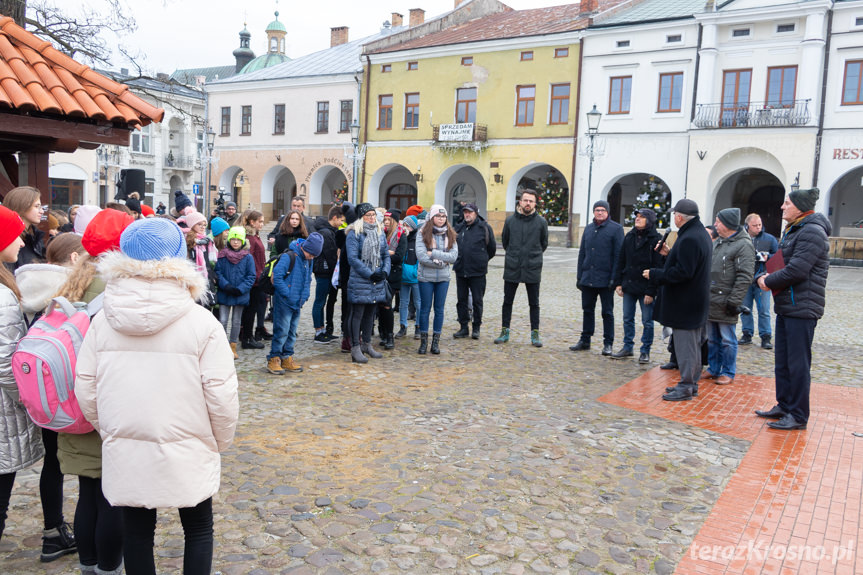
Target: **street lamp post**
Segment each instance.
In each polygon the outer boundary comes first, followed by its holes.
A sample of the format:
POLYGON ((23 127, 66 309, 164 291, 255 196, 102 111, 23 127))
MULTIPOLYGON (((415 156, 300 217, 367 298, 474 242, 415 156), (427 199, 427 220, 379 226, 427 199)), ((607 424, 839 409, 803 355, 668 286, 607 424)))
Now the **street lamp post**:
POLYGON ((597 109, 594 103, 592 110, 586 114, 588 126, 587 136, 589 137, 589 147, 588 151, 589 167, 587 197, 587 202, 584 225, 586 228, 591 211, 590 207, 591 203, 592 169, 595 156, 595 138, 598 133, 598 128, 602 114, 597 109))
POLYGON ((211 209, 211 186, 212 160, 213 153, 216 133, 211 126, 208 126, 206 134, 207 142, 206 142, 208 154, 207 157, 208 169, 207 178, 206 201, 206 206, 204 210, 205 213, 211 209))
POLYGON ((356 207, 357 203, 357 191, 358 165, 360 157, 359 148, 359 138, 360 126, 357 119, 355 117, 350 125, 351 142, 353 147, 352 164, 352 202, 356 207))

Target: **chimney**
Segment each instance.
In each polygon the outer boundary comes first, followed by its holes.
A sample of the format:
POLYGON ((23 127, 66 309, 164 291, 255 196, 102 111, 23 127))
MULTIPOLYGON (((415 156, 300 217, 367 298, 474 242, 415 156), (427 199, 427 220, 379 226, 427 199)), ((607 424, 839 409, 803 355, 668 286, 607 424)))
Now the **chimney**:
POLYGON ((399 27, 403 26, 403 15, 399 13, 393 12, 392 14, 391 23, 392 27, 399 27))
POLYGON ((340 27, 335 27, 331 28, 331 47, 334 47, 348 43, 348 36, 349 28, 345 26, 340 27))
POLYGON ((412 28, 420 25, 424 23, 424 15, 425 11, 422 9, 417 8, 409 10, 409 26, 412 28))
POLYGON ((581 0, 580 5, 579 14, 582 15, 587 14, 594 13, 598 11, 598 0, 581 0))

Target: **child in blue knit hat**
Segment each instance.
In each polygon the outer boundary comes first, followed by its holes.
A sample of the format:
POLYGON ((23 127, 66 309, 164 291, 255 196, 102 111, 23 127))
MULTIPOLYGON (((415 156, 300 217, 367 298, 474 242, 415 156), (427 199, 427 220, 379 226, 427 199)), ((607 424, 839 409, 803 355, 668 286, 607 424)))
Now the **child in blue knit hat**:
POLYGON ((232 227, 228 232, 228 246, 219 251, 216 267, 216 273, 218 280, 217 302, 219 306, 219 314, 221 323, 228 333, 230 345, 233 352, 234 359, 238 359, 237 348, 241 326, 243 308, 249 303, 251 289, 256 279, 256 273, 254 261, 249 249, 245 248, 246 238, 245 227, 232 227), (231 326, 228 330, 229 320, 231 326))

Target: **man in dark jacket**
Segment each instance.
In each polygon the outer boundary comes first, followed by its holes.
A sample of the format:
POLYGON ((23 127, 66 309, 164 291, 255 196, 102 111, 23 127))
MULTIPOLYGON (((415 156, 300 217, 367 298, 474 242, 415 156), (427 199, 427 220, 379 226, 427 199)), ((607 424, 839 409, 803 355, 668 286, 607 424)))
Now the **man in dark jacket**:
MULTIPOLYGON (((771 301, 770 292, 761 290, 754 279, 744 298, 743 306, 748 308, 754 313, 741 316, 742 336, 739 341, 739 345, 746 345, 751 343, 754 332, 754 321, 753 317, 757 304, 758 324, 758 331, 763 349, 773 349, 770 305, 771 301)), ((778 250, 778 243, 775 237, 763 230, 762 218, 757 213, 750 213, 745 220, 745 228, 752 240, 756 255, 756 260, 754 274, 756 278, 764 273, 766 261, 778 250)))
POLYGON ((645 270, 642 276, 659 286, 655 317, 663 325, 673 328, 674 346, 680 371, 680 382, 663 396, 663 400, 670 401, 690 400, 697 392, 697 384, 701 371, 701 347, 706 338, 706 324, 708 315, 712 243, 698 215, 699 211, 696 202, 683 198, 674 207, 674 224, 678 229, 678 235, 671 250, 663 243, 660 248, 660 253, 667 256, 664 267, 645 270))
POLYGON ((609 218, 609 203, 601 200, 593 204, 593 221, 586 226, 582 236, 578 256, 577 279, 577 287, 581 292, 581 299, 583 315, 583 325, 580 340, 569 349, 573 351, 588 350, 595 330, 595 313, 596 299, 600 298, 603 323, 603 346, 602 355, 611 356, 614 337, 613 298, 616 276, 616 269, 624 236, 622 226, 609 218))
POLYGON ((509 342, 512 307, 516 291, 519 283, 525 283, 530 311, 531 341, 535 347, 543 347, 539 334, 540 309, 539 304, 539 293, 544 252, 548 244, 548 226, 546 220, 536 212, 537 192, 526 188, 522 193, 516 213, 507 218, 502 231, 502 244, 506 252, 503 278, 504 282, 504 298, 502 308, 502 329, 499 337, 493 341, 497 344, 509 342))
POLYGON ((833 227, 823 214, 813 212, 820 190, 814 189, 790 191, 782 206, 782 218, 787 222, 776 257, 781 254, 785 266, 771 273, 759 276, 757 283, 762 290, 773 290, 776 317, 775 358, 776 405, 768 411, 755 411, 758 416, 779 420, 768 424, 771 428, 783 430, 805 429, 809 418, 809 407, 811 348, 817 321, 823 316, 826 299, 826 287, 829 265, 829 237, 833 227))
POLYGON ((623 298, 623 322, 624 334, 623 347, 610 357, 617 359, 633 356, 635 329, 635 312, 636 302, 640 306, 643 329, 639 359, 640 364, 650 363, 650 351, 654 338, 653 312, 657 286, 643 277, 643 270, 662 266, 662 255, 654 249, 661 238, 655 228, 656 214, 652 209, 642 208, 635 211, 634 227, 624 238, 616 268, 615 288, 617 295, 623 298))
MULTIPOLYGON (((339 251, 339 269, 338 288, 341 292, 341 326, 342 332, 341 351, 348 354, 351 350, 351 335, 350 323, 351 307, 347 297, 347 291, 350 272, 350 265, 347 258, 346 241, 347 228, 342 224, 336 234, 336 246, 339 251)), ((355 222, 357 218, 355 206, 349 202, 344 202, 340 207, 345 219, 345 224, 349 225, 355 222)))
POLYGON ((336 234, 344 219, 340 206, 333 206, 330 210, 327 217, 319 216, 316 220, 316 229, 323 238, 323 246, 321 254, 314 259, 313 272, 316 280, 315 295, 312 311, 312 315, 316 333, 314 339, 315 343, 329 343, 337 339, 333 334, 334 328, 333 321, 335 301, 338 291, 332 284, 332 278, 338 258, 338 249, 336 245, 336 234), (324 317, 324 309, 326 305, 326 321, 324 317))
POLYGON ((458 257, 454 265, 457 288, 457 302, 456 306, 460 330, 453 334, 453 338, 464 338, 469 335, 468 324, 470 320, 469 307, 469 292, 473 304, 472 339, 479 339, 482 320, 483 304, 489 260, 496 254, 496 242, 490 225, 479 215, 477 206, 471 202, 462 207, 462 221, 454 227, 457 233, 458 257))
POLYGON ((732 383, 736 374, 736 363, 737 349, 736 326, 741 306, 747 290, 751 283, 755 260, 755 253, 749 236, 740 224, 740 208, 727 208, 718 212, 714 225, 718 237, 714 242, 711 269, 710 304, 707 329, 708 333, 708 369, 703 376, 715 380, 716 384, 724 385, 732 383))

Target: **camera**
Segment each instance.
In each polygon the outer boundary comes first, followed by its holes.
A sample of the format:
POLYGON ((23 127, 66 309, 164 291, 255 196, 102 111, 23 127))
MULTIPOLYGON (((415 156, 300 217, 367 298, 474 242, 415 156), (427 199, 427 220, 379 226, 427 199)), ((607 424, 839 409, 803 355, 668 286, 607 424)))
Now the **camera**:
POLYGON ((218 196, 214 201, 215 207, 215 211, 217 216, 224 219, 226 217, 225 202, 225 188, 220 186, 218 196))

